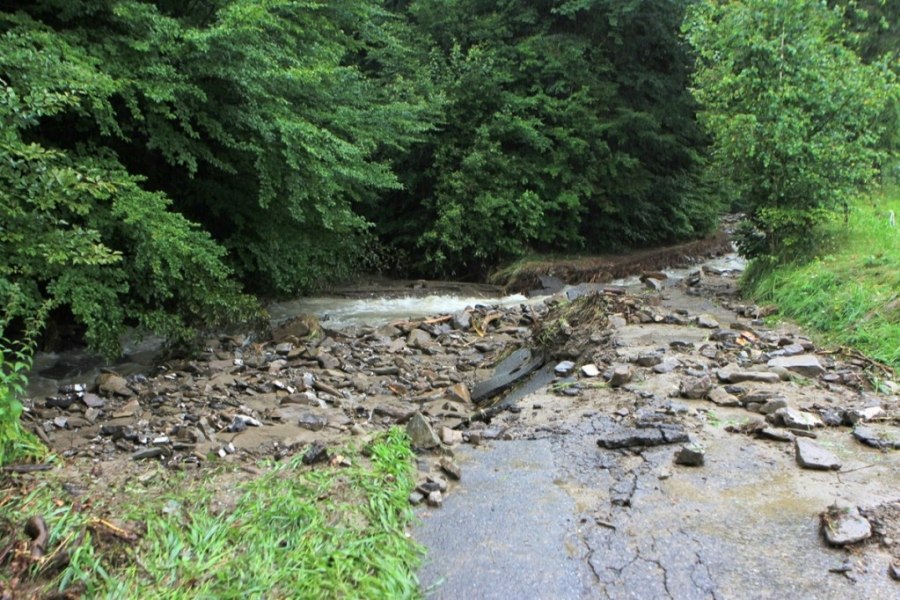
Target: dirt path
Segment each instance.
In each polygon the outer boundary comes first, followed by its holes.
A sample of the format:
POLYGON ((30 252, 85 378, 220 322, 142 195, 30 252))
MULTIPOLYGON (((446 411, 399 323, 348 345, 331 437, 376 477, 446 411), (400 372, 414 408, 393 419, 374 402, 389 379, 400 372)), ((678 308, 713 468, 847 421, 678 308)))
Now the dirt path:
POLYGON ((734 280, 711 277, 696 288, 669 287, 647 300, 651 307, 628 319, 612 319, 610 337, 596 336, 575 362, 595 362, 601 371, 620 365, 631 379, 615 387, 595 384, 601 378, 569 377, 568 396, 545 389, 519 397, 511 412, 493 421, 502 440, 454 452, 468 475, 441 510, 423 510, 417 537, 429 547, 428 561, 421 573, 422 587, 434 598, 900 598, 900 584, 888 574, 900 557, 900 452, 862 445, 845 423, 867 413, 874 427, 900 447, 897 397, 875 396, 860 387, 845 385, 856 371, 810 350, 810 342, 789 328, 774 331, 730 309, 734 280), (842 548, 824 543, 818 516, 831 504, 870 513, 874 533, 865 541, 842 548), (837 459, 839 470, 812 470, 799 466, 794 439, 811 442, 837 459), (768 355, 796 353, 809 368, 802 374, 767 367, 768 355), (771 412, 784 405, 792 410, 788 419, 798 416, 840 424, 789 429, 771 412), (677 465, 674 457, 684 446, 694 446, 703 454, 703 466, 677 465), (718 380, 717 374, 748 372, 762 381, 729 384, 718 380), (687 437, 689 442, 666 443, 687 437))

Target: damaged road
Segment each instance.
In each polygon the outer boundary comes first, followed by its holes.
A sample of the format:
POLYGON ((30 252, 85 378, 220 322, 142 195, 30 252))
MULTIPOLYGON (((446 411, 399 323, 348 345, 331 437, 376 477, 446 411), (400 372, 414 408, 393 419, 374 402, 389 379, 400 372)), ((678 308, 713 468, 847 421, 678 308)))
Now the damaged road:
POLYGON ((810 340, 786 325, 772 331, 757 316, 772 309, 737 305, 732 273, 701 273, 693 285, 668 283, 629 301, 627 294, 614 306, 623 312, 596 319, 552 309, 543 323, 543 334, 554 338, 551 365, 568 361, 557 378, 541 389, 512 395, 512 412, 498 416, 490 425, 503 431, 500 439, 475 448, 452 449, 469 471, 494 477, 488 484, 468 482, 439 509, 425 511, 415 536, 429 547, 428 561, 420 575, 427 597, 544 598, 889 598, 900 594, 895 576, 900 560, 900 455, 893 448, 900 432, 900 400, 896 394, 875 394, 866 383, 865 363, 818 352, 810 340), (546 321, 562 317, 569 329, 561 332, 546 321), (527 538, 536 530, 543 534, 536 546, 527 538))

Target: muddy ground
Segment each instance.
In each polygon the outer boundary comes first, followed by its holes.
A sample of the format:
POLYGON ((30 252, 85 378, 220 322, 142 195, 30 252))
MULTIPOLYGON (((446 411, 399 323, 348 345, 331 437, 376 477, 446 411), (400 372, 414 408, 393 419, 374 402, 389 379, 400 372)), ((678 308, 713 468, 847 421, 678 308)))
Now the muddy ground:
MULTIPOLYGON (((239 335, 209 338, 199 356, 167 363, 150 372, 125 377, 111 370, 28 402, 27 424, 64 458, 63 474, 75 491, 109 477, 109 486, 141 483, 160 469, 200 472, 226 462, 246 465, 240 477, 253 477, 256 461, 308 452, 315 442, 334 448, 396 425, 407 427, 418 451, 421 484, 409 501, 423 507, 417 535, 431 550, 421 577, 424 591, 434 597, 635 598, 896 597, 900 586, 890 575, 900 567, 899 397, 872 392, 871 380, 890 380, 893 374, 861 358, 827 353, 788 325, 772 329, 759 319, 771 309, 740 304, 734 272, 700 272, 677 282, 652 272, 639 287, 626 289, 593 284, 567 288, 548 301, 506 307, 479 305, 429 318, 336 329, 307 316, 279 323, 268 340, 239 335), (819 516, 832 505, 839 507, 822 523, 819 516)), ((233 501, 223 489, 223 511, 233 501)))

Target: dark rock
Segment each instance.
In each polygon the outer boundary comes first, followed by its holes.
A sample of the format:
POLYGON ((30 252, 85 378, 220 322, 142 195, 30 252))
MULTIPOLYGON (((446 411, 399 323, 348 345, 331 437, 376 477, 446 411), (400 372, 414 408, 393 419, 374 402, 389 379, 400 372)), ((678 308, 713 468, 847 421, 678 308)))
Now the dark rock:
POLYGON ((45 406, 48 408, 54 408, 67 409, 78 400, 78 396, 73 394, 61 396, 53 396, 46 399, 45 406))
POLYGON ((816 470, 839 470, 841 466, 839 459, 832 453, 810 440, 801 438, 795 438, 795 454, 797 462, 801 467, 816 470))
POLYGON ((615 449, 633 447, 645 447, 687 442, 689 436, 680 426, 670 425, 651 428, 627 428, 615 431, 598 440, 598 446, 609 449, 615 449))
POLYGON ((428 421, 420 412, 416 412, 410 419, 407 425, 406 430, 411 440, 411 444, 414 448, 429 449, 440 446, 440 441, 428 421))
POLYGON ((708 376, 702 376, 704 377, 683 379, 680 383, 679 388, 679 392, 682 397, 690 399, 702 399, 706 397, 712 388, 712 382, 708 376))
POLYGON ((829 408, 821 412, 820 415, 826 426, 839 426, 843 424, 845 419, 845 412, 843 409, 835 408, 829 408))
POLYGON ((303 464, 308 465, 316 464, 322 462, 326 462, 329 458, 327 448, 323 442, 315 441, 306 451, 302 459, 303 464))
POLYGON ((814 355, 799 355, 795 356, 787 356, 779 357, 769 360, 767 364, 770 368, 784 368, 792 372, 797 373, 805 377, 814 378, 826 372, 825 369, 814 355))
POLYGON ((822 533, 829 544, 840 546, 856 543, 869 538, 872 532, 870 523, 860 515, 857 507, 843 508, 836 506, 830 506, 820 517, 822 533))
POLYGON ((165 448, 159 447, 146 447, 148 448, 143 448, 135 452, 131 455, 132 460, 139 460, 163 456, 167 452, 165 448))
POLYGON ((674 458, 675 464, 694 467, 699 466, 703 466, 705 459, 704 451, 701 447, 694 445, 690 445, 682 448, 677 451, 674 458))
POLYGON ((756 435, 760 438, 783 442, 790 442, 796 439, 792 433, 783 429, 769 427, 765 427, 756 431, 756 435))
POLYGON ((302 428, 312 431, 320 431, 325 428, 328 422, 327 418, 324 416, 310 412, 305 412, 300 415, 297 420, 297 424, 302 428))
POLYGON ((515 382, 520 380, 539 368, 545 363, 541 355, 534 355, 528 348, 522 348, 512 353, 495 368, 492 377, 476 384, 471 393, 472 402, 481 403, 511 386, 515 382))
POLYGON ((862 443, 876 448, 885 449, 900 449, 900 431, 896 427, 873 425, 857 425, 853 430, 853 436, 862 443))

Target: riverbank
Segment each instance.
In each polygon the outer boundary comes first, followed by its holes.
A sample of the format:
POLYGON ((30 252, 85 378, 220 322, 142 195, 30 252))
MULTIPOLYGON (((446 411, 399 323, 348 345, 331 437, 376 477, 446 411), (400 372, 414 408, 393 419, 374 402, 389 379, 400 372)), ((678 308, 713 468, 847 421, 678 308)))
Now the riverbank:
POLYGON ((855 349, 896 370, 900 369, 900 243, 900 226, 897 221, 900 210, 900 188, 892 187, 857 201, 852 207, 847 224, 836 222, 824 229, 829 248, 810 261, 774 266, 756 264, 744 281, 744 292, 758 302, 778 305, 781 315, 794 320, 813 331, 826 343, 855 349))

